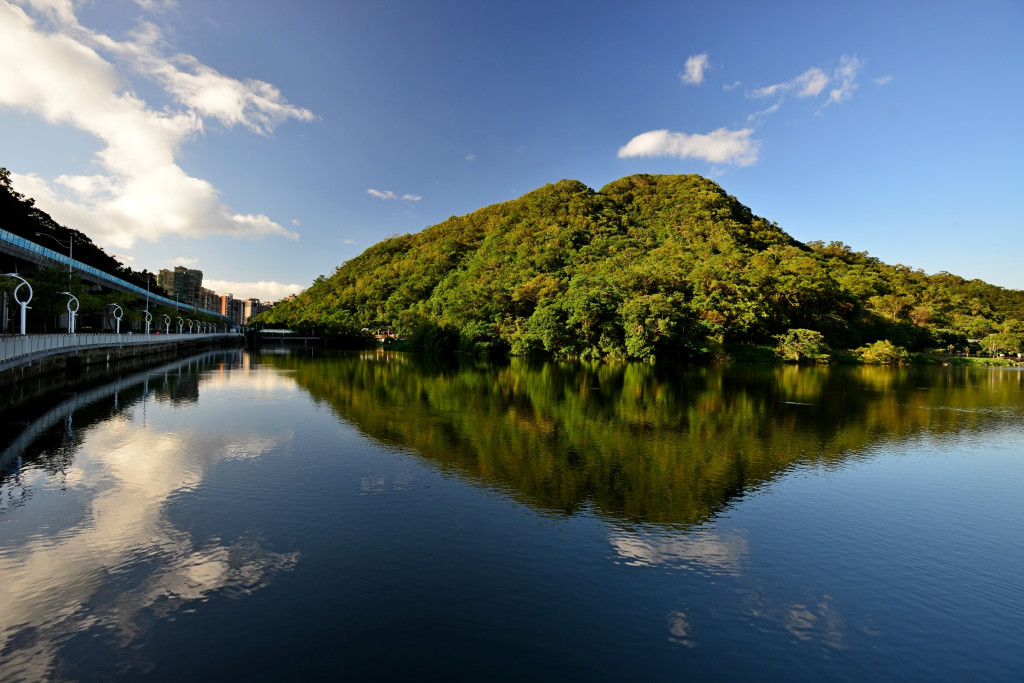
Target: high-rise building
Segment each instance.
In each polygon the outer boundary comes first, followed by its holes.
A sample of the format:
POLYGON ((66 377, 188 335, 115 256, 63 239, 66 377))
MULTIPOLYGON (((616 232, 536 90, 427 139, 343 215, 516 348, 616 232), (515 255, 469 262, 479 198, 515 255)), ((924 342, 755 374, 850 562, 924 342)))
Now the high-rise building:
POLYGON ((219 295, 214 291, 201 286, 200 293, 199 308, 205 310, 215 312, 219 310, 220 304, 219 295))
POLYGON ((219 305, 215 310, 230 319, 232 323, 239 326, 243 324, 243 301, 235 299, 231 293, 219 296, 219 305))
POLYGON ((257 298, 248 298, 243 301, 243 319, 244 323, 248 323, 251 318, 257 316, 261 311, 261 301, 257 298))
POLYGON ((233 299, 231 302, 230 316, 232 320, 236 325, 240 326, 244 324, 244 301, 237 299, 233 299))
POLYGON ((233 299, 233 295, 229 292, 228 294, 218 295, 219 300, 217 306, 216 311, 225 316, 230 316, 231 312, 231 306, 233 299))
POLYGON ((158 284, 171 296, 181 303, 187 306, 201 307, 201 298, 203 272, 199 270, 189 269, 182 266, 177 266, 173 270, 165 269, 160 270, 158 276, 158 284))

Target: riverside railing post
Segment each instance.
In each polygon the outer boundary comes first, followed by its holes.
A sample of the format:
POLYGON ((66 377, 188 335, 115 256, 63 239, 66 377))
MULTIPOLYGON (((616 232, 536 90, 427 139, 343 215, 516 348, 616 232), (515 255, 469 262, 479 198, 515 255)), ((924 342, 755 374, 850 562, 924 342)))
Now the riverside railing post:
POLYGON ((16 278, 23 281, 16 286, 13 292, 14 301, 20 305, 20 333, 22 336, 26 335, 26 313, 29 308, 28 303, 31 301, 33 294, 32 288, 26 279, 15 273, 9 273, 5 276, 16 278), (18 290, 23 286, 28 286, 28 298, 24 301, 18 300, 18 290))
POLYGON ((69 313, 68 330, 68 334, 75 334, 75 324, 78 311, 80 307, 80 304, 77 298, 69 292, 62 292, 62 294, 68 295, 69 299, 67 303, 67 308, 69 313), (74 303, 74 309, 72 309, 72 303, 74 303))

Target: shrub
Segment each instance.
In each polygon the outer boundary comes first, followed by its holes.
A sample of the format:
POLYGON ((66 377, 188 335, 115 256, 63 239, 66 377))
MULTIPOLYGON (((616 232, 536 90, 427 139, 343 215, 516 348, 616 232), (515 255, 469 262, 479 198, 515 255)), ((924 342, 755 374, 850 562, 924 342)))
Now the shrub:
POLYGON ((888 340, 880 340, 868 345, 857 349, 856 352, 859 355, 862 362, 868 364, 893 364, 904 365, 909 363, 909 352, 903 347, 894 345, 888 340))

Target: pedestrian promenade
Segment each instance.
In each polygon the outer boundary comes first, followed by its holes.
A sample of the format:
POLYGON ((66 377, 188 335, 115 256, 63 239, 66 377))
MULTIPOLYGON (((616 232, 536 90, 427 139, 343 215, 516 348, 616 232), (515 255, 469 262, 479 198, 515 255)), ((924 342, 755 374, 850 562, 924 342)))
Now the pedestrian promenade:
POLYGON ((49 356, 105 347, 121 348, 127 346, 151 346, 186 343, 227 338, 239 338, 240 334, 233 332, 223 333, 120 334, 106 333, 12 335, 0 337, 0 372, 49 356))

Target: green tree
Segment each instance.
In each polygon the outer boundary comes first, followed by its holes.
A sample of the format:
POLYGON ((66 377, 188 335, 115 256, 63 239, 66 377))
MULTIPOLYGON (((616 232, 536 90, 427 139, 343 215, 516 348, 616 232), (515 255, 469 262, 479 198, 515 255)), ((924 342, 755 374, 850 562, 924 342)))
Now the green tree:
POLYGON ((820 363, 827 363, 830 359, 831 350, 824 337, 820 332, 814 330, 797 328, 788 330, 785 334, 778 335, 774 338, 778 341, 775 351, 776 355, 787 360, 798 362, 805 361, 820 363))

